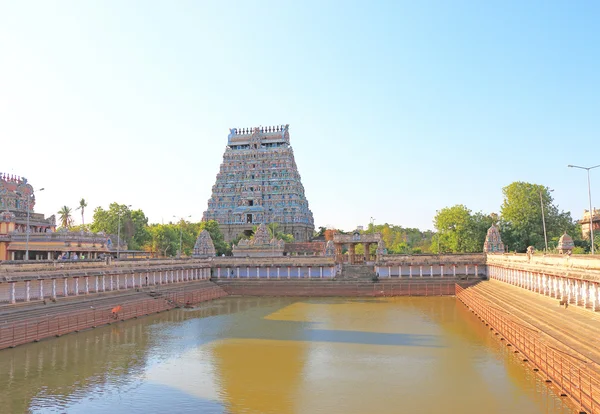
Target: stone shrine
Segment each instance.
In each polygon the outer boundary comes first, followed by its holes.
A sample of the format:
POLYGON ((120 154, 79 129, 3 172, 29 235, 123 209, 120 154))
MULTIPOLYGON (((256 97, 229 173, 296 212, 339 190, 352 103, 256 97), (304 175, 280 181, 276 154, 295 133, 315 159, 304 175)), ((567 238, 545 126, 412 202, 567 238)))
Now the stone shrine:
POLYGON ((292 234, 297 242, 308 241, 312 236, 314 229, 313 215, 309 208, 290 142, 288 125, 277 126, 231 129, 220 169, 206 210, 203 215, 203 221, 214 220, 218 222, 225 239, 229 242, 241 234, 250 236, 255 225, 261 223, 278 223, 284 233, 292 234))
POLYGON ((215 248, 210 234, 207 230, 202 230, 199 235, 196 241, 192 257, 195 258, 199 258, 214 257, 216 254, 215 248))
POLYGON ((565 232, 560 238, 558 242, 557 249, 558 247, 559 254, 565 254, 569 255, 571 254, 574 247, 574 242, 572 238, 565 232))
POLYGON ((283 240, 277 240, 276 238, 270 239, 270 235, 268 230, 264 224, 260 224, 251 240, 245 239, 240 240, 237 245, 233 245, 232 251, 233 257, 270 257, 283 256, 285 244, 283 240))
POLYGON ((501 237, 498 229, 493 223, 492 226, 488 229, 486 237, 484 244, 484 252, 489 253, 504 253, 504 245, 502 241, 501 242, 501 237))

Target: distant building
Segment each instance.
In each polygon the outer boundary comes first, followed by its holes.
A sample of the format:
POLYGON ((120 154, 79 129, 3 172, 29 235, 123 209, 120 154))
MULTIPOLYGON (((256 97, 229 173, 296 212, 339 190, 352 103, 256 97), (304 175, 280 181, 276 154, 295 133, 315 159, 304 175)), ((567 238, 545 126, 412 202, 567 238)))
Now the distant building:
POLYGON ((28 250, 29 254, 29 260, 54 260, 62 257, 71 259, 77 255, 78 260, 83 253, 85 258, 96 258, 103 254, 111 254, 112 243, 108 235, 62 231, 56 232, 56 219, 54 215, 47 218, 42 214, 34 213, 35 199, 33 187, 29 184, 26 178, 0 173, 0 261, 11 260, 24 260, 28 250))
POLYGON ((255 225, 262 224, 279 223, 279 231, 292 235, 296 241, 303 242, 311 239, 314 229, 313 215, 309 208, 290 142, 288 125, 235 129, 231 129, 220 169, 208 203, 208 207, 203 216, 204 221, 213 220, 217 221, 226 241, 231 241, 241 234, 250 235, 255 225))
MULTIPOLYGON (((590 210, 584 210, 583 217, 581 221, 578 222, 581 224, 582 232, 582 237, 587 240, 590 236, 590 210)), ((593 229, 595 233, 600 231, 600 210, 595 208, 594 209, 593 215, 592 219, 593 229)))

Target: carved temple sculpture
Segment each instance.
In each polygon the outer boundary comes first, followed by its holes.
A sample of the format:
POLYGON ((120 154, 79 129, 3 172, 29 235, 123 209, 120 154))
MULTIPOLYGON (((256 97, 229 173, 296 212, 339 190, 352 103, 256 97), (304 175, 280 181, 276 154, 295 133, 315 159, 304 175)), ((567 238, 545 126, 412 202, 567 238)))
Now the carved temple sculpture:
POLYGON ((251 235, 253 227, 258 223, 278 223, 281 232, 293 235, 295 240, 299 242, 308 241, 312 236, 314 229, 313 215, 310 211, 289 139, 289 124, 279 126, 247 128, 231 128, 222 162, 203 219, 217 221, 226 241, 231 241, 241 234, 251 235))
POLYGON ((258 227, 252 239, 241 239, 237 245, 233 245, 232 253, 234 257, 262 257, 283 256, 285 244, 283 240, 279 240, 275 238, 270 239, 270 234, 264 223, 261 223, 258 227))
POLYGON ((194 251, 192 257, 199 258, 214 257, 216 254, 215 248, 210 234, 207 230, 202 230, 197 239, 194 247, 194 251))
POLYGON ((493 223, 492 226, 488 229, 486 237, 484 244, 484 252, 489 253, 504 253, 504 245, 501 239, 500 233, 497 227, 493 223))

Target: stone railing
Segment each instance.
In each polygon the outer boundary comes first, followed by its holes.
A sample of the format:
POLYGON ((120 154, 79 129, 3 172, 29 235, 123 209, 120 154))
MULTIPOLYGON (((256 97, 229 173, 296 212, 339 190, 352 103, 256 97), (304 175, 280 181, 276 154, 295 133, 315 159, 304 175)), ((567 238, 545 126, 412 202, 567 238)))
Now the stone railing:
POLYGON ((486 265, 491 266, 557 276, 595 281, 600 281, 600 255, 574 255, 570 256, 566 255, 535 255, 519 254, 489 254, 486 258, 486 265))
POLYGON ((330 256, 293 256, 271 257, 238 257, 226 256, 224 257, 216 257, 210 259, 211 267, 221 266, 222 267, 238 267, 250 266, 254 267, 277 266, 285 267, 292 266, 296 267, 319 266, 334 266, 334 257, 330 256))
MULTIPOLYGON (((33 232, 29 232, 29 242, 35 241, 39 242, 44 241, 87 242, 88 243, 105 244, 108 237, 109 236, 91 233, 86 233, 82 234, 77 232, 51 232, 47 233, 33 232)), ((27 241, 27 234, 23 232, 12 232, 4 237, 9 237, 11 241, 27 241)))
POLYGON ((404 266, 437 265, 473 265, 484 266, 486 263, 486 256, 482 253, 468 253, 464 254, 444 254, 440 255, 428 254, 404 255, 381 255, 378 263, 382 265, 400 265, 404 266))

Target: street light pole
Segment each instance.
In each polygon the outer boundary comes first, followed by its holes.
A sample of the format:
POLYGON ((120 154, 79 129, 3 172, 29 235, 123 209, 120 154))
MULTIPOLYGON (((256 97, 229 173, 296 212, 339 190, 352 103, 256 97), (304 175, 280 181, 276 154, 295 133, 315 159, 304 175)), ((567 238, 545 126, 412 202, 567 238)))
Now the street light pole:
POLYGON ((372 229, 372 234, 374 234, 374 224, 375 218, 371 217, 370 216, 370 220, 372 229))
MULTIPOLYGON (((182 217, 180 220, 180 237, 179 250, 178 257, 180 258, 182 254, 182 235, 184 218, 182 217)), ((190 215, 186 217, 189 218, 192 216, 190 215)), ((176 216, 172 216, 175 217, 176 219, 176 216)))
MULTIPOLYGON (((117 247, 117 259, 121 258, 120 257, 120 229, 121 217, 122 213, 120 209, 118 212, 118 228, 117 247)), ((130 208, 131 206, 132 205, 127 205, 127 208, 130 208)))
MULTIPOLYGON (((541 210, 542 214, 543 226, 545 245, 545 251, 547 254, 548 249, 547 236, 545 221, 544 209, 543 202, 542 194, 542 190, 539 191, 540 197, 541 210)), ((548 190, 551 192, 554 190, 548 190)))
MULTIPOLYGON (((29 260, 29 242, 30 224, 29 226, 30 220, 30 196, 26 194, 25 195, 27 198, 27 206, 26 227, 26 250, 24 260, 27 261, 29 260)), ((19 192, 14 191, 17 195, 21 196, 24 194, 19 192)), ((44 191, 44 188, 42 188, 37 191, 44 191)))
POLYGON ((588 194, 590 210, 589 209, 590 215, 590 226, 591 248, 591 254, 594 255, 594 241, 593 218, 593 214, 591 194, 590 175, 590 170, 600 167, 600 164, 592 167, 585 167, 573 165, 568 165, 568 167, 573 168, 577 168, 587 170, 588 188, 588 194))

